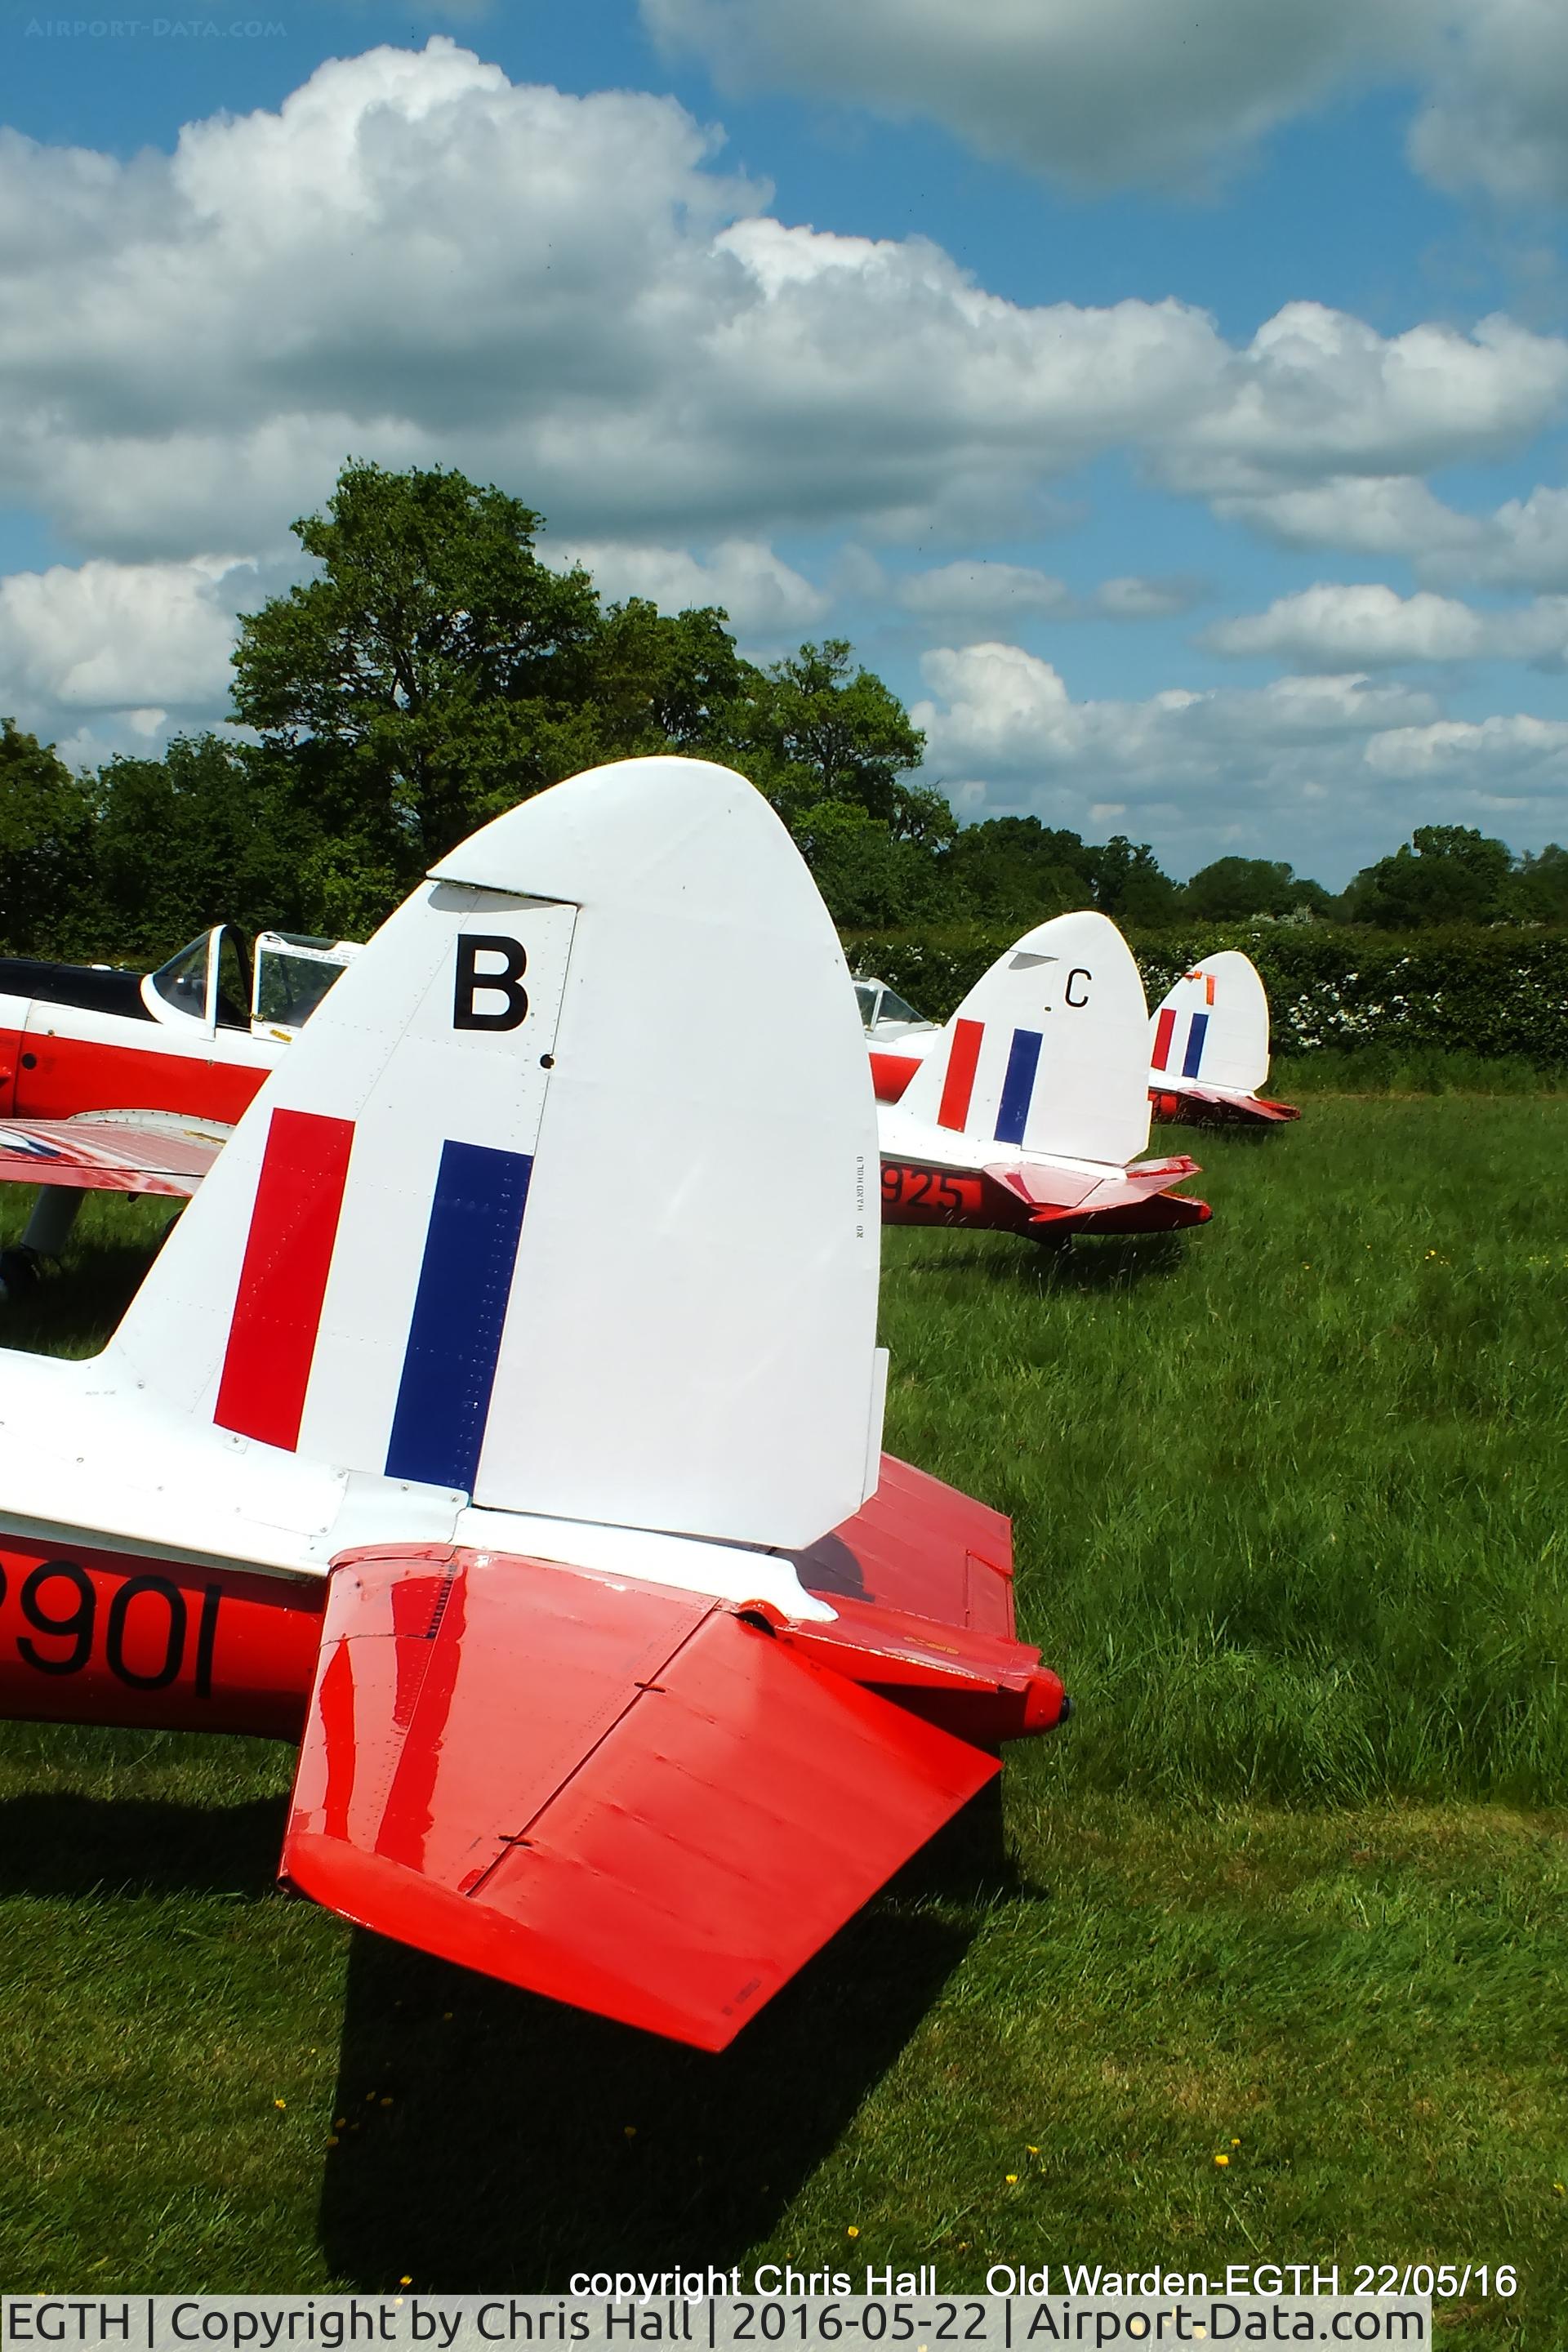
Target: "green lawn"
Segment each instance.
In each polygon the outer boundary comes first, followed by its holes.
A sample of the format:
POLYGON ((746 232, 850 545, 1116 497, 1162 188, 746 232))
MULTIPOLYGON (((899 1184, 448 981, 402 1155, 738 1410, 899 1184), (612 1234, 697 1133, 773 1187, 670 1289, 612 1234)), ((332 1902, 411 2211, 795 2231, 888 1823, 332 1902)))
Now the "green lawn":
MULTIPOLYGON (((791 2261, 801 2269, 937 2261, 944 2285, 974 2287, 991 2261, 1197 2267, 1247 2261, 1514 2263, 1521 2295, 1448 2311, 1448 2342, 1557 2349, 1568 2341, 1568 1883, 1563 1703, 1567 1100, 1524 1096, 1314 1102, 1301 1127, 1261 1140, 1163 1135, 1205 1160, 1214 1225, 1182 1240, 1079 1245, 1063 1257, 1007 1240, 903 1233, 889 1236, 889 1444, 1016 1515, 1022 1616, 1080 1703, 1061 1738, 1014 1754, 1003 1811, 982 1801, 715 2062, 560 2010, 348 1930, 270 1890, 289 1759, 268 1747, 10 1727, 0 1740, 0 2284, 55 2288, 558 2287, 575 2268, 791 2261)), ((161 1212, 95 1204, 72 1265, 8 1338, 90 1345, 161 1212)))

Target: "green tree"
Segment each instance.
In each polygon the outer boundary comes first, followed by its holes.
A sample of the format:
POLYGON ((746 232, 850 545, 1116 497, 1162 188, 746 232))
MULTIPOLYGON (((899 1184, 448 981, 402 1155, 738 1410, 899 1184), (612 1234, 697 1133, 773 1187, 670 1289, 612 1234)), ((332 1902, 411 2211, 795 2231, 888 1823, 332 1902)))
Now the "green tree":
POLYGON ((582 569, 553 572, 533 552, 542 518, 517 500, 441 468, 396 473, 353 460, 343 468, 327 509, 291 526, 320 572, 242 621, 235 658, 234 710, 293 772, 302 796, 324 806, 328 834, 350 842, 354 855, 401 877, 423 870, 479 822, 593 759, 596 734, 584 688, 600 619, 597 593, 582 569))
POLYGON ((1255 915, 1283 916, 1305 906, 1320 916, 1331 905, 1330 894, 1315 882, 1295 875, 1289 863, 1230 856, 1215 861, 1193 875, 1181 890, 1182 911, 1209 921, 1243 921, 1255 915))
POLYGON ((5 718, 0 721, 0 948, 16 954, 51 956, 90 951, 95 941, 90 866, 93 808, 89 787, 65 766, 54 751, 5 718))
POLYGON ((1415 827, 1410 842, 1355 876, 1344 894, 1344 909, 1350 919, 1395 930, 1470 921, 1491 922, 1506 916, 1513 860, 1505 844, 1473 828, 1452 825, 1415 827))
POLYGON ((1127 836, 1114 835, 1096 853, 1092 877, 1094 906, 1121 925, 1156 925, 1174 919, 1179 910, 1179 887, 1162 870, 1149 844, 1134 845, 1127 836))
POLYGON ((1537 855, 1526 852, 1520 858, 1507 894, 1510 907, 1520 919, 1558 925, 1568 924, 1568 849, 1551 842, 1537 855))
POLYGON ((933 787, 908 781, 923 758, 925 736, 911 724, 904 706, 879 677, 862 667, 852 668, 852 649, 847 640, 828 639, 748 676, 730 718, 731 756, 768 794, 787 819, 819 803, 837 803, 859 809, 888 825, 891 838, 936 849, 952 837, 957 823, 944 796, 933 787))
POLYGON ((1035 816, 1012 816, 984 820, 960 829, 942 864, 956 911, 991 921, 1015 923, 1021 928, 1092 903, 1098 851, 1087 845, 1075 831, 1045 827, 1035 816))
POLYGON ((593 706, 600 759, 668 751, 692 756, 724 756, 734 730, 736 711, 761 675, 739 656, 721 608, 690 608, 670 617, 647 600, 633 599, 605 609, 583 664, 583 687, 593 706))
POLYGON ((100 771, 92 862, 98 904, 116 952, 150 963, 219 919, 255 930, 268 926, 316 929, 321 916, 311 870, 320 834, 274 762, 256 748, 208 734, 174 738, 161 760, 118 756, 100 771))

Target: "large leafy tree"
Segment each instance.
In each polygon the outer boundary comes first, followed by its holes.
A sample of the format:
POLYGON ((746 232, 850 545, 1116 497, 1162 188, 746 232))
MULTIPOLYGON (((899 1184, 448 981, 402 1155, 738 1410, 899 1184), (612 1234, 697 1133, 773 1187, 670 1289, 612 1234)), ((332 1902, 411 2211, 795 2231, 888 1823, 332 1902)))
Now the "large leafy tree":
POLYGON ((1162 870, 1150 845, 1135 845, 1125 835, 1113 835, 1095 855, 1092 877, 1094 905, 1121 925, 1152 925, 1173 920, 1179 909, 1178 886, 1162 870))
POLYGON ((97 901, 119 951, 150 963, 213 922, 228 919, 253 930, 268 926, 314 929, 322 919, 313 866, 321 844, 318 827, 264 751, 210 734, 171 740, 163 759, 116 757, 100 772, 100 808, 92 850, 97 901))
POLYGON ((91 952, 96 944, 90 868, 93 805, 88 785, 67 768, 53 750, 7 719, 0 720, 0 949, 13 953, 47 955, 91 952))
POLYGON ((319 572, 243 620, 235 656, 235 715, 258 731, 356 859, 401 877, 424 868, 485 817, 592 759, 596 732, 585 689, 601 615, 594 583, 581 569, 552 572, 533 552, 542 518, 516 499, 442 468, 389 472, 371 463, 348 463, 325 512, 298 520, 292 528, 319 572))
POLYGON ((1097 854, 1075 831, 1045 826, 1033 815, 987 819, 959 831, 942 862, 954 911, 1023 927, 1093 902, 1097 854))
POLYGON ((1521 920, 1562 925, 1568 922, 1568 849, 1551 842, 1537 855, 1526 852, 1521 856, 1509 894, 1511 907, 1521 920))
POLYGON ((851 646, 844 639, 826 639, 819 645, 802 645, 796 654, 750 675, 731 717, 731 746, 738 761, 791 821, 819 805, 835 803, 858 810, 887 827, 891 838, 933 848, 951 839, 957 824, 942 793, 910 779, 923 757, 924 736, 910 721, 902 703, 876 674, 854 664, 851 646))
POLYGON ((1180 891, 1183 912, 1215 921, 1245 920, 1258 914, 1280 917, 1304 908, 1321 915, 1331 904, 1329 894, 1316 882, 1296 876, 1289 863, 1230 856, 1215 861, 1194 873, 1180 891))
POLYGON ((1503 919, 1509 911, 1512 856, 1503 842, 1482 835, 1479 829, 1454 825, 1415 827, 1410 842, 1356 875, 1344 895, 1345 910, 1352 919, 1396 929, 1468 921, 1488 922, 1503 919))

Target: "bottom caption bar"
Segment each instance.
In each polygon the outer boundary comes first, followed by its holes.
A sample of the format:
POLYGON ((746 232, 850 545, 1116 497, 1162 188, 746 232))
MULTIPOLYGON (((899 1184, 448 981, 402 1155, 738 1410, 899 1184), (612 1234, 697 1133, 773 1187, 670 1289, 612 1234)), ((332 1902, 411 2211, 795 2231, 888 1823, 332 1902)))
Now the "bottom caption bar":
POLYGON ((487 2346, 581 2346, 616 2352, 643 2345, 688 2346, 720 2352, 734 2347, 900 2346, 915 2352, 973 2346, 1023 2352, 1023 2347, 1198 2345, 1426 2346, 1432 2334, 1429 2296, 973 2297, 795 2299, 775 2296, 620 2301, 546 2296, 425 2295, 410 2290, 396 2295, 76 2297, 33 2294, 0 2294, 0 2345, 5 2352, 64 2346, 100 2352, 301 2352, 304 2347, 340 2352, 358 2345, 426 2347, 426 2352, 479 2352, 487 2346))

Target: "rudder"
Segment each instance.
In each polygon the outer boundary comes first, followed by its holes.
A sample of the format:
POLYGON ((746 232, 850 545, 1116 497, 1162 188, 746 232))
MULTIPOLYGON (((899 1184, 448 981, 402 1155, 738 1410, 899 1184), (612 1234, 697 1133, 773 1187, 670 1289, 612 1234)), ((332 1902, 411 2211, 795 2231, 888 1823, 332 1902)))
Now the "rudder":
POLYGON ((1148 1140, 1147 1004, 1136 962, 1113 922, 1087 909, 1056 918, 1026 933, 973 986, 906 1089, 899 1108, 912 1118, 985 1142, 1019 1147, 1026 1152, 1124 1164, 1142 1151, 1148 1140))

